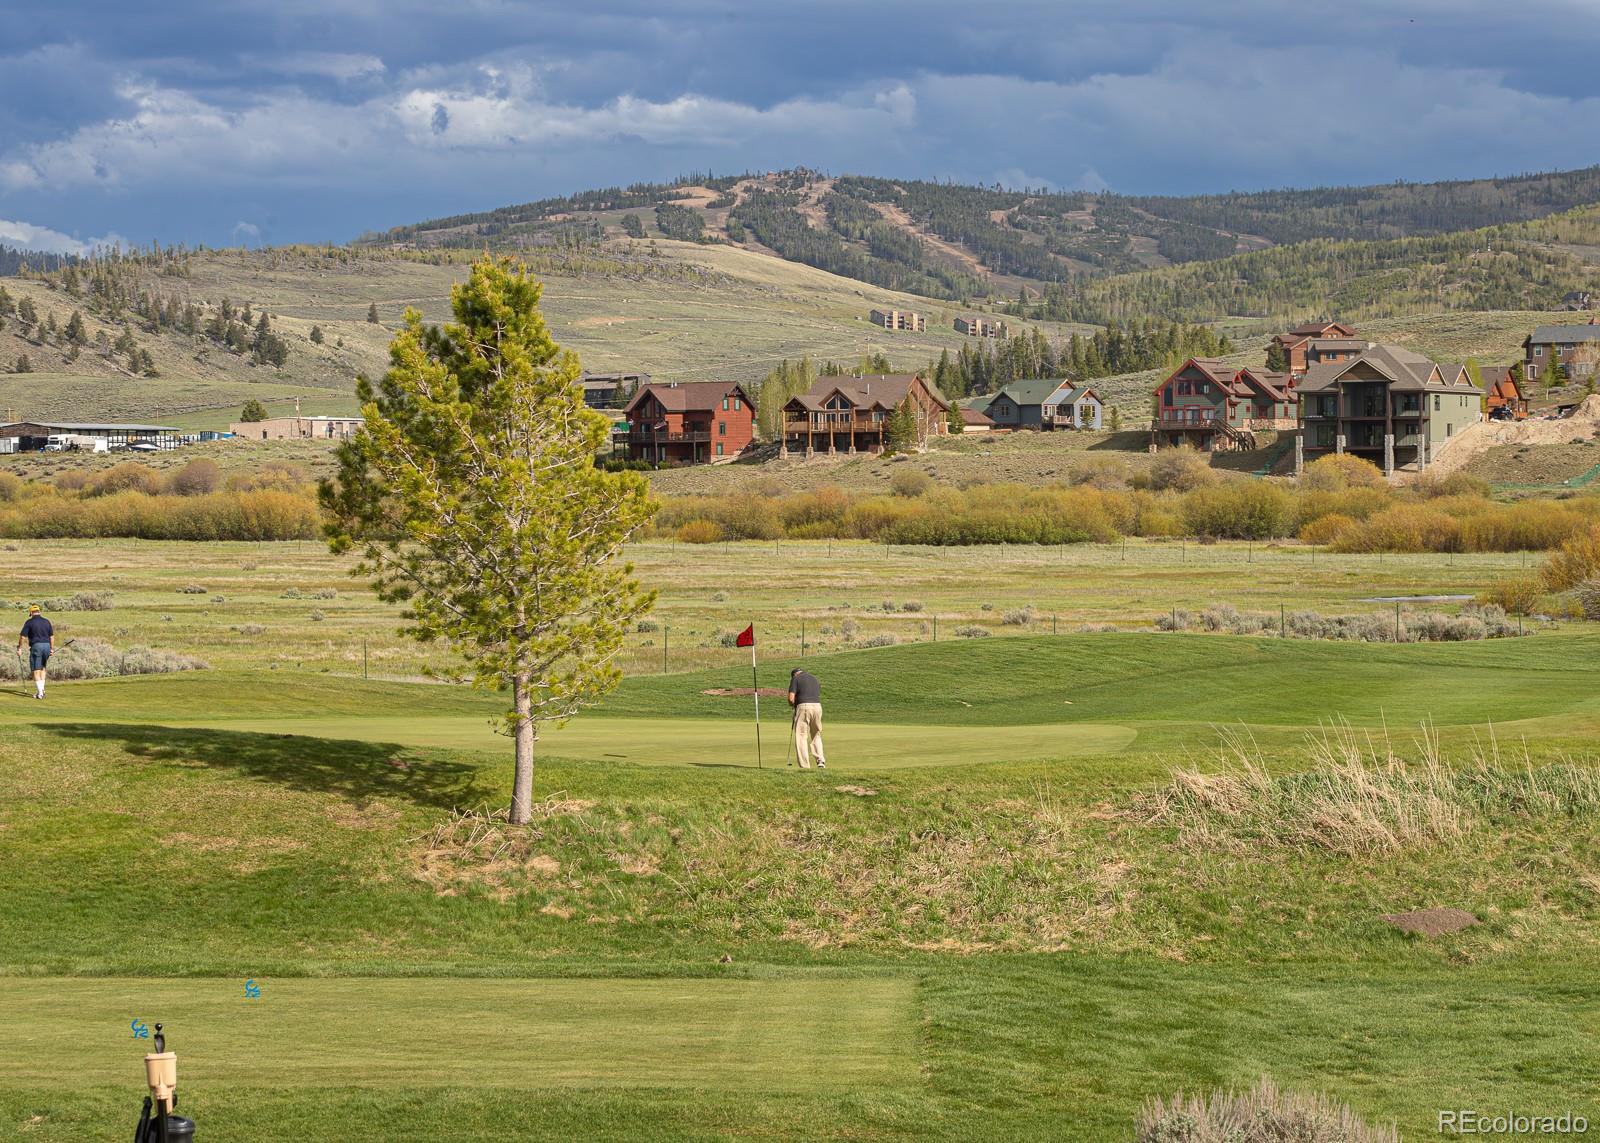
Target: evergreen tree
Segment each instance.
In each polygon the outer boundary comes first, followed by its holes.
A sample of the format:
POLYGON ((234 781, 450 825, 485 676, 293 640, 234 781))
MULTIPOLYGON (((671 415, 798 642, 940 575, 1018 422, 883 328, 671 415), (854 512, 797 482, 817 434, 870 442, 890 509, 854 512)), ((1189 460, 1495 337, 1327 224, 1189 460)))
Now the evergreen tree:
POLYGON ((37 310, 30 296, 24 295, 18 304, 16 311, 19 321, 25 326, 32 327, 38 322, 37 310))
POLYGON ((262 402, 257 399, 250 399, 244 405, 239 418, 241 422, 258 422, 268 419, 268 411, 262 402))
POLYGON ((1110 432, 1119 432, 1121 429, 1121 421, 1120 408, 1117 406, 1112 406, 1109 411, 1108 425, 1110 432))
POLYGON ((367 315, 367 322, 371 324, 380 324, 379 312, 375 302, 369 305, 369 309, 367 315))
POLYGON ((324 334, 320 325, 313 325, 309 333, 309 338, 314 344, 321 345, 324 343, 324 334))
POLYGON ((890 455, 909 451, 916 447, 917 443, 918 430, 915 411, 912 406, 911 398, 907 396, 888 417, 886 424, 885 452, 890 455))
POLYGON ((26 353, 20 355, 16 360, 14 369, 17 374, 30 373, 34 370, 30 359, 26 353))
POLYGON ((1268 344, 1266 356, 1266 367, 1268 371, 1281 373, 1289 371, 1290 363, 1288 355, 1281 342, 1274 340, 1268 344))
POLYGON ((71 314, 65 328, 64 333, 66 339, 71 345, 80 346, 86 344, 88 339, 82 314, 76 308, 71 314))
POLYGON ((17 312, 17 306, 11 294, 7 291, 3 285, 0 285, 0 316, 15 315, 17 312))
POLYGON ((621 226, 624 233, 630 238, 642 239, 646 236, 640 216, 633 213, 627 213, 621 220, 621 226))
POLYGON ((613 663, 635 621, 655 602, 616 558, 656 509, 647 484, 636 472, 607 473, 593 464, 610 422, 582 405, 578 359, 555 344, 539 311, 540 284, 512 261, 483 258, 451 293, 455 322, 443 328, 423 326, 421 315, 410 309, 390 348, 391 367, 378 385, 358 381, 366 427, 339 449, 339 475, 320 489, 330 546, 335 553, 355 550, 380 599, 404 602, 408 634, 428 645, 447 638, 482 687, 512 692, 504 727, 514 736, 514 775, 509 821, 525 825, 532 815, 534 751, 541 723, 560 724, 616 687, 622 674, 613 663))

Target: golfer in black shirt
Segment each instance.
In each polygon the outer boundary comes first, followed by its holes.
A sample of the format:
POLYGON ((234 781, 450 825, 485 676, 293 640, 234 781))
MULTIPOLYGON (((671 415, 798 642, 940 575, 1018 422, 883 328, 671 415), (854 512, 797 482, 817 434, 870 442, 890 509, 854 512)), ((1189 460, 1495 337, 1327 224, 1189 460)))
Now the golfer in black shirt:
POLYGON ((811 768, 810 755, 814 749, 818 769, 826 768, 822 737, 822 709, 820 701, 820 683, 812 674, 798 668, 792 671, 788 699, 794 710, 794 737, 797 760, 800 768, 811 768))
POLYGON ((30 615, 23 625, 19 637, 18 652, 27 651, 29 655, 29 665, 35 685, 35 698, 42 700, 45 694, 47 664, 54 647, 54 637, 52 624, 41 615, 39 605, 30 605, 30 615))

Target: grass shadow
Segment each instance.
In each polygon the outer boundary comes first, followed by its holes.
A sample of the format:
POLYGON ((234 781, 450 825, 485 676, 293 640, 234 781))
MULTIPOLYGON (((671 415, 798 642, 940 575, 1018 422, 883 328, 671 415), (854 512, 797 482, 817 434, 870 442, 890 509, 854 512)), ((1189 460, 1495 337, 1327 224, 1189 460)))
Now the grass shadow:
POLYGON ((471 764, 418 757, 412 749, 393 744, 291 735, 145 725, 86 723, 39 724, 41 729, 67 739, 116 743, 129 755, 161 764, 235 771, 256 779, 310 792, 333 794, 359 801, 381 797, 406 799, 424 806, 449 809, 480 803, 496 793, 480 784, 480 771, 471 764))

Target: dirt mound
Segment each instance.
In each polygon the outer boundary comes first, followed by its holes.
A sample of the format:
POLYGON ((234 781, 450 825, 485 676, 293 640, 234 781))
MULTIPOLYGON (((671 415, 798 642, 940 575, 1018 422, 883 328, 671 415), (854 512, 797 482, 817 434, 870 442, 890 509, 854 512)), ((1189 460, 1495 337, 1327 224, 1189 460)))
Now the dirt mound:
POLYGON ((1392 924, 1404 933, 1432 937, 1461 930, 1480 923, 1472 913, 1456 908, 1434 908, 1403 913, 1382 915, 1382 919, 1392 924))
POLYGON ((720 697, 750 697, 754 694, 759 694, 760 697, 786 697, 787 692, 776 688, 761 688, 757 691, 752 691, 752 688, 713 688, 704 690, 700 693, 706 695, 720 697))

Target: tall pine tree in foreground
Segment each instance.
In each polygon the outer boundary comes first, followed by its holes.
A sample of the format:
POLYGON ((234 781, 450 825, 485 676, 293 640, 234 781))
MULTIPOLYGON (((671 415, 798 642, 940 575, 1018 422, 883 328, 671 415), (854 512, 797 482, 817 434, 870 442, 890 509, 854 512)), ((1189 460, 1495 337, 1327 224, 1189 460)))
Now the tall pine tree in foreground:
POLYGON ((618 558, 624 545, 655 511, 646 483, 636 472, 604 473, 593 464, 609 423, 582 403, 578 359, 555 344, 539 312, 541 286, 519 264, 484 257, 452 292, 454 324, 425 328, 419 313, 409 310, 390 347, 391 367, 379 383, 358 382, 366 427, 340 448, 338 476, 320 488, 331 548, 360 552, 357 574, 369 574, 380 598, 405 603, 406 633, 424 643, 444 640, 465 659, 475 685, 511 692, 505 726, 516 742, 510 821, 524 824, 531 815, 534 754, 540 723, 564 721, 611 690, 621 678, 613 661, 631 624, 655 602, 618 558))

